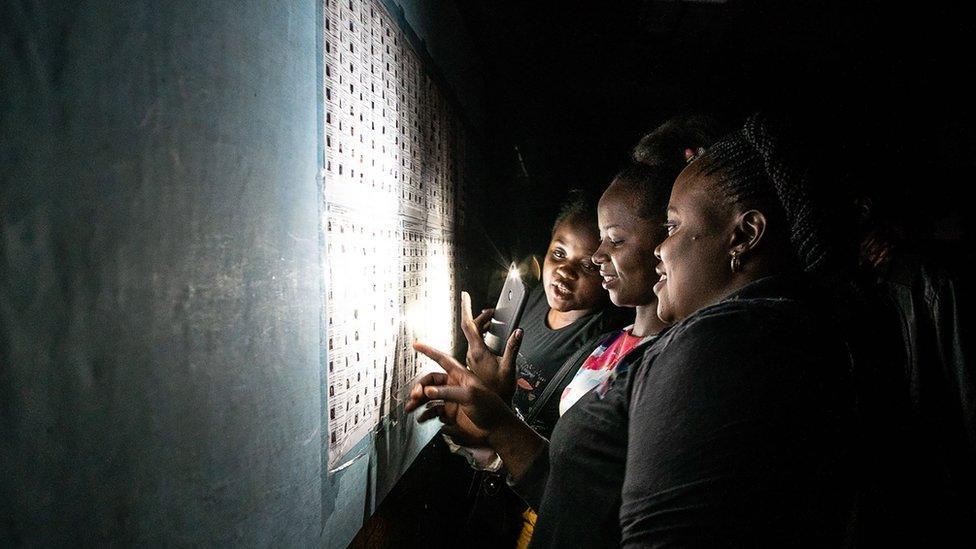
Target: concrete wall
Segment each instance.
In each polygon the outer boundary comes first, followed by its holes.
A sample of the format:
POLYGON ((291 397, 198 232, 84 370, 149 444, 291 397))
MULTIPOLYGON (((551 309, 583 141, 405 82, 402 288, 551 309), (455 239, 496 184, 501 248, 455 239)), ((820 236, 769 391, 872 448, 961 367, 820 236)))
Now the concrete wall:
POLYGON ((321 404, 319 394, 319 283, 316 184, 316 2, 4 2, 0 10, 0 67, 0 529, 0 546, 107 542, 192 545, 314 545, 322 540, 321 404))

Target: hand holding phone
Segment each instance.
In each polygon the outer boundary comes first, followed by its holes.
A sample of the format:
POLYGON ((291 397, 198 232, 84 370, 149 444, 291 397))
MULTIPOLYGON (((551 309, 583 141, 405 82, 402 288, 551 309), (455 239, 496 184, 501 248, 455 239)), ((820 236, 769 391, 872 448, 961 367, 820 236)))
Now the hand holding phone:
POLYGON ((494 309, 486 309, 476 318, 472 316, 470 295, 466 292, 461 292, 461 327, 468 344, 465 360, 468 369, 481 379, 491 390, 509 403, 515 391, 515 361, 521 342, 521 329, 516 329, 506 343, 506 350, 500 357, 490 350, 484 340, 494 309))
POLYGON ((484 337, 487 347, 497 356, 502 356, 509 337, 517 327, 528 296, 527 286, 521 276, 518 267, 513 263, 510 268, 509 272, 500 294, 492 317, 489 322, 488 330, 484 337))

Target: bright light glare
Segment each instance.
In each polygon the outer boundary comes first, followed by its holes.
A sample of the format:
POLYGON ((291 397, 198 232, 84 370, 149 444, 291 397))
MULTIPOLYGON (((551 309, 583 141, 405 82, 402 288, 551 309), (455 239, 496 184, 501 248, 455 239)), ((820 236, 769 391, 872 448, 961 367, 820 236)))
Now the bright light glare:
POLYGON ((440 367, 411 348, 413 341, 422 341, 452 355, 457 323, 455 256, 455 224, 464 218, 459 167, 464 164, 464 130, 451 106, 425 76, 424 65, 402 35, 391 37, 397 26, 374 1, 324 3, 327 28, 325 35, 325 164, 322 170, 323 284, 324 320, 323 341, 330 469, 386 416, 395 419, 412 380, 420 374, 440 367), (361 19, 360 10, 368 5, 373 17, 361 19))

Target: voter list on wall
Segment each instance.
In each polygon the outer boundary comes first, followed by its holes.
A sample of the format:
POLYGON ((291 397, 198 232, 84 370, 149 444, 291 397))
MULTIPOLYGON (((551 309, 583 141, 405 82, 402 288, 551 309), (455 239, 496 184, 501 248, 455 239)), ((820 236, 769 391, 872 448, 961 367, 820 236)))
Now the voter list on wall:
POLYGON ((347 458, 349 452, 387 417, 398 419, 410 384, 419 374, 438 368, 411 348, 412 341, 423 340, 451 353, 456 316, 455 221, 460 210, 456 201, 462 140, 460 124, 400 30, 378 2, 368 0, 338 1, 325 2, 324 37, 325 156, 322 219, 326 249, 323 255, 324 343, 326 360, 329 467, 334 468, 347 458))

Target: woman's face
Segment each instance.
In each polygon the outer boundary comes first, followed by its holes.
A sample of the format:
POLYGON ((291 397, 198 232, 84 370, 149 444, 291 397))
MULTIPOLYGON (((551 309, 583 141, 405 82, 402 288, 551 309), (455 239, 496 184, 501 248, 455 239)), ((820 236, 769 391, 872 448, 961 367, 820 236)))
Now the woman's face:
POLYGON ((590 259, 600 242, 595 228, 588 224, 569 219, 558 224, 553 234, 545 259, 542 272, 544 289, 550 308, 562 312, 593 309, 601 304, 606 296, 600 286, 600 279, 597 268, 590 259))
POLYGON ((718 302, 727 295, 732 276, 730 265, 730 248, 733 232, 733 209, 720 200, 708 176, 699 176, 693 163, 679 175, 672 191, 667 212, 667 237, 657 248, 655 255, 661 260, 658 266, 659 281, 653 286, 658 298, 658 315, 663 321, 672 323, 682 319, 704 307, 718 302))
POLYGON ((642 199, 632 187, 626 184, 612 183, 600 200, 598 208, 601 241, 592 261, 599 266, 603 287, 607 289, 614 304, 624 307, 633 307, 649 305, 655 300, 653 285, 657 278, 655 267, 658 262, 653 253, 662 236, 661 221, 638 216, 638 205, 642 199))

